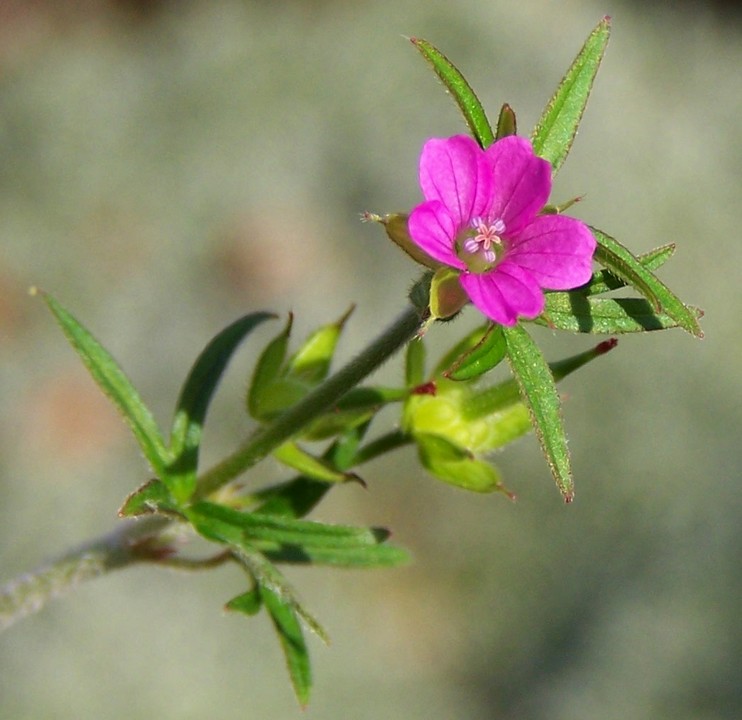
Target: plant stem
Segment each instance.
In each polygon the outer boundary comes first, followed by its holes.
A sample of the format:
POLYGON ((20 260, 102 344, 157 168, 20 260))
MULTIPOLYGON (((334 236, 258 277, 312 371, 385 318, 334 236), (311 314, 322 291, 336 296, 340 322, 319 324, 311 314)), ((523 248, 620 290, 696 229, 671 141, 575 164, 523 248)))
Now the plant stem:
MULTIPOLYGON (((0 632, 17 621, 40 610, 49 601, 77 587, 82 582, 96 578, 114 569, 145 561, 169 563, 166 559, 146 550, 146 541, 157 536, 173 522, 167 518, 159 516, 127 521, 109 534, 93 539, 34 571, 15 578, 0 589, 0 632)), ((329 408, 351 389, 382 364, 415 335, 422 323, 418 312, 410 305, 393 324, 356 357, 292 408, 250 438, 231 455, 202 475, 194 499, 204 498, 230 481, 268 455, 272 450, 298 432, 310 421, 329 408)))
POLYGON ((171 522, 163 517, 151 517, 140 520, 129 520, 110 533, 87 542, 46 565, 16 578, 0 588, 0 631, 5 630, 17 621, 40 610, 47 602, 75 588, 83 582, 100 576, 112 570, 146 560, 147 556, 138 551, 137 542, 156 535, 171 522))
POLYGON ((327 410, 344 395, 378 367, 416 334, 422 323, 418 311, 411 307, 404 311, 396 321, 362 352, 298 403, 276 419, 273 423, 262 428, 234 452, 200 477, 194 500, 202 499, 226 484, 261 460, 274 449, 297 433, 311 420, 327 410))

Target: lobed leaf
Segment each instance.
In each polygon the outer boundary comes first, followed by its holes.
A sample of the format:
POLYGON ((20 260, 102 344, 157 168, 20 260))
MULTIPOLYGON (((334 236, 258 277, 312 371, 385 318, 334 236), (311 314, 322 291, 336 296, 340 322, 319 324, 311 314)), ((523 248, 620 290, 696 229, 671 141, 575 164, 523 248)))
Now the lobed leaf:
POLYGON ((494 140, 493 132, 480 101, 460 71, 436 48, 430 43, 422 39, 410 38, 413 44, 433 69, 457 103, 472 134, 482 148, 488 147, 494 140))
POLYGON ((561 403, 552 374, 538 347, 525 330, 519 324, 511 328, 504 328, 510 365, 524 402, 529 410, 534 428, 556 483, 566 502, 572 502, 574 495, 572 473, 566 436, 561 415, 561 403))
POLYGON ((604 17, 589 36, 547 105, 531 137, 535 154, 549 161, 555 176, 570 150, 590 94, 593 82, 597 73, 610 36, 610 17, 604 17))

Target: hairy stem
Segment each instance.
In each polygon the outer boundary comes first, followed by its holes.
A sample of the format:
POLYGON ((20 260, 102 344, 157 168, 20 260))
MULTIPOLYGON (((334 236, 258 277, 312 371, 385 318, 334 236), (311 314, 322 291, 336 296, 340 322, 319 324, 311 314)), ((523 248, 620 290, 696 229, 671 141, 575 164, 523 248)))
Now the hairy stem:
MULTIPOLYGON (((100 576, 114 569, 145 561, 173 564, 165 555, 158 555, 156 537, 173 523, 170 519, 159 516, 125 522, 108 534, 89 541, 34 571, 21 575, 0 588, 0 632, 17 621, 42 609, 47 602, 75 588, 83 582, 100 576)), ((409 306, 393 324, 356 357, 296 405, 246 441, 231 455, 203 474, 199 481, 195 499, 204 498, 250 468, 332 405, 384 362, 414 336, 421 326, 421 319, 417 310, 409 306)))
POLYGON ((206 497, 257 463, 282 443, 297 433, 310 421, 328 409, 344 395, 378 367, 414 336, 421 326, 421 319, 418 311, 410 307, 383 333, 362 352, 298 403, 250 438, 233 453, 201 476, 195 495, 195 499, 206 497))
POLYGON ((71 550, 59 558, 28 573, 21 575, 0 588, 0 631, 5 630, 17 621, 40 610, 47 602, 75 588, 83 582, 100 576, 112 570, 150 559, 140 551, 139 543, 158 534, 171 522, 158 516, 139 520, 130 520, 122 524, 110 533, 87 542, 71 550))

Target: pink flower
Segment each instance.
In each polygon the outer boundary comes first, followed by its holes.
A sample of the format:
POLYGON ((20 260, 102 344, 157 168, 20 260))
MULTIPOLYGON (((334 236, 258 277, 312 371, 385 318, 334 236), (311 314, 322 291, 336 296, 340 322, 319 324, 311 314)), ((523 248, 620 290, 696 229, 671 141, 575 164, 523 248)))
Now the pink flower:
POLYGON ((420 162, 419 178, 425 201, 412 210, 408 222, 408 230, 413 241, 435 260, 460 271, 459 282, 474 305, 490 319, 503 325, 514 326, 520 316, 531 320, 541 313, 545 303, 543 289, 568 290, 583 284, 591 278, 591 265, 596 242, 587 226, 579 220, 558 214, 539 214, 548 200, 551 189, 551 167, 548 161, 536 156, 529 141, 516 135, 502 138, 483 151, 471 137, 461 135, 443 139, 430 139, 423 147, 420 162))

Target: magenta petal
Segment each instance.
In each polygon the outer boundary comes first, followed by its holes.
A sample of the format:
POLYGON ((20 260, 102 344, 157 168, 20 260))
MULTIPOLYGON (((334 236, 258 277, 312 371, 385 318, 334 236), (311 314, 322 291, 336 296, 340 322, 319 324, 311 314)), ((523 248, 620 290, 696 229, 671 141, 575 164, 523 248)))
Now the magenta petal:
POLYGON ((516 234, 524 227, 528 225, 547 202, 551 189, 551 166, 547 161, 534 154, 531 144, 527 139, 511 135, 498 141, 485 150, 493 164, 493 199, 490 216, 504 220, 507 235, 516 234))
POLYGON ((456 255, 454 251, 454 242, 457 230, 457 226, 447 209, 437 199, 419 205, 413 209, 408 219, 408 231, 411 239, 430 256, 441 263, 458 268, 464 269, 464 264, 456 255))
POLYGON ((423 148, 420 160, 419 178, 421 189, 426 200, 438 200, 447 208, 459 228, 469 223, 470 219, 486 214, 491 201, 492 185, 492 170, 490 160, 473 139, 467 136, 460 135, 444 139, 433 138, 427 141, 423 148))
POLYGON ((568 290, 582 285, 590 279, 592 272, 592 259, 596 246, 596 242, 588 227, 577 219, 561 215, 546 215, 538 217, 518 235, 508 251, 507 260, 524 268, 537 280, 542 287, 554 290, 568 290))
POLYGON ((519 315, 532 320, 542 312, 545 300, 537 281, 525 270, 504 260, 494 271, 483 274, 463 274, 459 277, 461 283, 474 305, 484 314, 495 322, 509 326, 515 325, 519 315))

